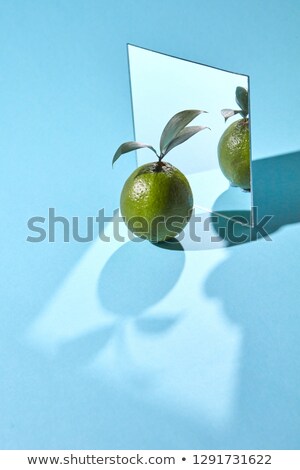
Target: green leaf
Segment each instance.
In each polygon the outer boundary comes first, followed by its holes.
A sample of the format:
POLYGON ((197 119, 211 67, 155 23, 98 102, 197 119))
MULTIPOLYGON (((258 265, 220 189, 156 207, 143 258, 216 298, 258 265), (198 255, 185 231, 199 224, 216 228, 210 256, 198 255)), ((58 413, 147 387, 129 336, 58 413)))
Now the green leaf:
POLYGON ((225 123, 227 120, 227 119, 241 112, 241 110, 226 109, 222 109, 221 112, 222 115, 225 119, 225 123))
POLYGON ((247 116, 249 111, 248 106, 248 92, 245 88, 241 87, 237 87, 236 90, 236 103, 239 105, 243 112, 244 113, 240 113, 245 117, 247 116))
POLYGON ((169 144, 164 153, 165 156, 170 150, 184 142, 197 133, 205 129, 210 129, 206 126, 188 126, 183 129, 169 144))
POLYGON ((128 141, 130 142, 126 142, 121 145, 120 146, 115 153, 112 162, 112 166, 116 162, 121 155, 138 149, 145 148, 147 148, 151 149, 157 156, 156 150, 150 145, 138 142, 132 141, 128 141))
POLYGON ((160 141, 160 149, 161 155, 164 155, 166 150, 169 145, 180 132, 197 116, 202 113, 206 113, 206 111, 196 110, 185 110, 176 114, 169 120, 162 133, 160 141))

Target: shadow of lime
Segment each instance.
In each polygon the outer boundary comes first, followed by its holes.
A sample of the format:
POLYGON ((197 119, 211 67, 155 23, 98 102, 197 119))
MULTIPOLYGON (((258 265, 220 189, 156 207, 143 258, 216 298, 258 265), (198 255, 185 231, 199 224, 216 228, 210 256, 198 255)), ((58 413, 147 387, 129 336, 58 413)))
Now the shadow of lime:
POLYGON ((172 238, 165 241, 154 244, 157 248, 173 251, 185 251, 183 247, 179 241, 176 238, 172 238))
POLYGON ((183 250, 159 250, 157 245, 139 239, 124 244, 111 256, 102 270, 99 277, 98 288, 99 299, 102 305, 110 312, 116 315, 128 317, 132 317, 140 315, 148 308, 157 303, 168 294, 175 285, 183 270, 185 262, 185 254, 183 250))

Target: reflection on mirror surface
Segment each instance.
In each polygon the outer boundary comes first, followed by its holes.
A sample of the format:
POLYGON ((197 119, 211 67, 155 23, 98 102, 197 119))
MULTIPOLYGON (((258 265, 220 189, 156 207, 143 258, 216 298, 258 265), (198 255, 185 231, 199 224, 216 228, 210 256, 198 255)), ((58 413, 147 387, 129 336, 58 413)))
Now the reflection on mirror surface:
MULTIPOLYGON (((201 114, 190 124, 195 125, 208 126, 211 130, 196 135, 181 146, 174 148, 171 154, 164 158, 187 176, 193 192, 195 207, 222 214, 248 212, 250 217, 252 202, 252 195, 250 189, 250 134, 249 111, 249 76, 229 72, 129 45, 128 50, 135 135, 135 140, 152 144, 155 148, 159 148, 159 139, 161 131, 170 118, 180 111, 190 109, 199 109, 207 111, 207 114, 201 114)), ((153 161, 153 155, 148 150, 137 151, 137 166, 153 161)))

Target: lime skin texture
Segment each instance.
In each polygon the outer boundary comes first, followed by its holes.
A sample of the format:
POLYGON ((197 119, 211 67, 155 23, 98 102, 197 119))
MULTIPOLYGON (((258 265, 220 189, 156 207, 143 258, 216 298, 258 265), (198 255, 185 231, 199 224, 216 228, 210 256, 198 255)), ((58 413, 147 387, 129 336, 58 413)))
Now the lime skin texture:
POLYGON ((126 224, 131 232, 141 238, 145 238, 154 243, 158 243, 177 236, 183 229, 190 219, 193 207, 193 197, 191 188, 187 179, 177 168, 166 162, 160 161, 146 164, 136 169, 129 177, 125 183, 121 194, 120 203, 121 212, 126 224))
POLYGON ((218 156, 220 168, 224 175, 234 186, 238 186, 245 190, 250 190, 250 159, 249 124, 248 119, 241 119, 236 121, 229 126, 221 136, 218 146, 218 156))

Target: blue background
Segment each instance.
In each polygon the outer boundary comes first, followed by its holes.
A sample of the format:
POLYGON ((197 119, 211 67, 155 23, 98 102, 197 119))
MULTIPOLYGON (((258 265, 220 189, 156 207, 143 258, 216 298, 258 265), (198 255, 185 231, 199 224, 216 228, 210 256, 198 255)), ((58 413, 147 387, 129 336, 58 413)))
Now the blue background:
MULTIPOLYGON (((294 1, 226 1, 115 1, 20 1, 0 3, 0 50, 1 248, 1 321, 0 448, 120 448, 299 448, 300 433, 299 258, 300 154, 299 81, 299 3, 294 1), (56 356, 43 354, 24 339, 27 331, 89 246, 83 243, 27 243, 27 220, 34 215, 47 216, 48 207, 54 207, 60 215, 84 217, 95 214, 103 206, 109 215, 118 205, 120 189, 134 165, 134 159, 122 159, 112 173, 111 158, 119 143, 133 138, 126 43, 132 43, 154 50, 250 75, 253 149, 255 188, 260 212, 276 214, 272 222, 273 242, 250 243, 223 249, 226 255, 212 272, 207 273, 198 256, 201 285, 207 296, 217 299, 220 311, 241 328, 244 334, 235 414, 229 426, 216 430, 204 421, 185 416, 184 407, 164 408, 143 401, 104 380, 84 374, 85 366, 97 351, 99 339, 96 334, 81 337, 56 356)), ((173 263, 179 276, 182 255, 178 251, 172 260, 169 252, 161 249, 161 263, 173 263)), ((124 250, 118 266, 126 267, 133 253, 124 250)), ((112 262, 107 268, 112 285, 117 269, 112 262)), ((162 284, 162 278, 147 278, 154 288, 162 284)), ((126 297, 128 282, 116 292, 126 297)), ((196 393, 201 376, 189 385, 196 393)))

